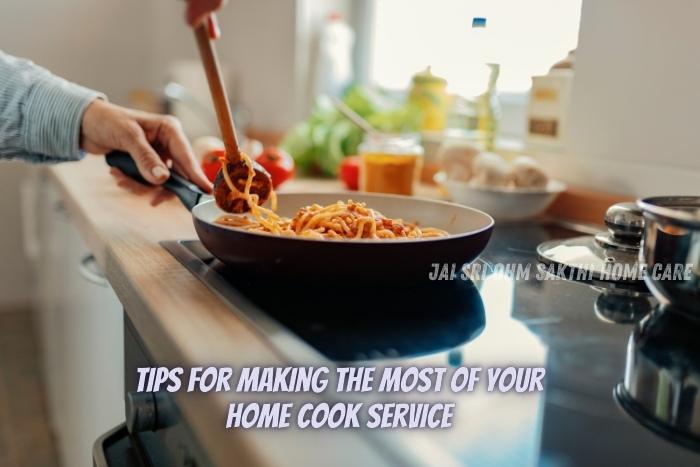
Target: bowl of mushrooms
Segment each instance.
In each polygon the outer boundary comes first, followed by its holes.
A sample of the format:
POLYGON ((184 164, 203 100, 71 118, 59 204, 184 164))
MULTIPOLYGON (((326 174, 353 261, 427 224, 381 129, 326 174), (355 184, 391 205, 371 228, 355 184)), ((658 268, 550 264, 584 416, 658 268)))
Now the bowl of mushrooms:
POLYGON ((440 157, 443 170, 435 175, 435 182, 444 187, 452 201, 483 211, 500 221, 522 221, 536 217, 546 210, 561 192, 565 191, 567 187, 565 183, 549 178, 538 162, 529 156, 517 156, 510 163, 498 154, 479 151, 475 148, 467 145, 461 146, 457 145, 441 149, 440 157))

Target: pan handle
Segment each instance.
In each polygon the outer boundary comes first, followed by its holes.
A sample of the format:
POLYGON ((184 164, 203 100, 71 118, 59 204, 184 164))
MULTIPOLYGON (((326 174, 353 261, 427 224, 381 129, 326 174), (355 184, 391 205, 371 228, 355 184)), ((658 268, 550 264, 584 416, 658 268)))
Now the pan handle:
MULTIPOLYGON (((160 186, 162 186, 176 195, 187 209, 191 211, 200 201, 202 196, 206 194, 195 185, 180 175, 171 170, 169 178, 160 186)), ((119 151, 114 151, 105 156, 106 161, 109 166, 119 168, 124 174, 138 182, 148 186, 154 186, 142 177, 133 158, 127 153, 119 151)))

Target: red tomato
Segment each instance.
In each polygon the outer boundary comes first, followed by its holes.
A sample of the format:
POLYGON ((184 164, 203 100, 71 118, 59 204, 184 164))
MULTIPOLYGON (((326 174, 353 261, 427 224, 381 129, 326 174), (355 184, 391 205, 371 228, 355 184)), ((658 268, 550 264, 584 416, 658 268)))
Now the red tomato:
POLYGON ((215 149, 207 152, 203 157, 202 163, 201 165, 204 173, 210 182, 214 183, 219 170, 221 169, 221 163, 219 159, 222 157, 225 157, 225 150, 221 149, 215 149))
POLYGON ((349 156, 344 158, 339 168, 339 177, 344 182, 348 189, 353 190, 358 190, 359 186, 359 174, 360 160, 359 156, 349 156))
POLYGON ((290 154, 283 150, 275 147, 268 147, 263 150, 263 152, 254 160, 267 170, 271 177, 272 183, 275 189, 294 175, 295 169, 294 161, 290 154))

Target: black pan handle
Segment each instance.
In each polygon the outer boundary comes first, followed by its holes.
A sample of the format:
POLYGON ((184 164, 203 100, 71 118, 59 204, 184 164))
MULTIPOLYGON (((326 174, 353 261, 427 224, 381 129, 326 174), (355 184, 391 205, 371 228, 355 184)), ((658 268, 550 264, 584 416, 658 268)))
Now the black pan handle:
MULTIPOLYGON (((191 211, 200 201, 202 196, 207 195, 203 191, 183 177, 171 170, 170 171, 170 177, 160 186, 162 186, 176 195, 187 209, 191 211)), ((124 152, 118 151, 114 151, 105 156, 107 164, 112 167, 116 167, 129 177, 142 184, 150 186, 155 186, 144 179, 138 170, 136 163, 130 155, 124 152)))

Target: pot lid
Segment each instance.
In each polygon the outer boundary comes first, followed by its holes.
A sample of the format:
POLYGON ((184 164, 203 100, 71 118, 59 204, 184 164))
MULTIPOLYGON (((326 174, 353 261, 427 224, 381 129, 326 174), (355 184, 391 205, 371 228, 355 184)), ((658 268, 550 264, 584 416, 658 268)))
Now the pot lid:
POLYGON ((542 243, 537 248, 538 258, 543 263, 554 268, 557 274, 564 272, 565 278, 588 283, 596 282, 622 284, 627 284, 634 288, 646 290, 643 280, 643 270, 640 266, 638 259, 644 220, 641 212, 634 203, 620 203, 608 208, 604 220, 609 232, 602 232, 594 236, 585 236, 562 240, 555 240, 542 243))

